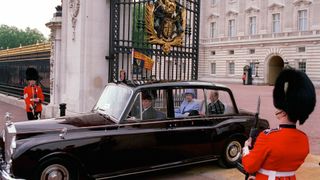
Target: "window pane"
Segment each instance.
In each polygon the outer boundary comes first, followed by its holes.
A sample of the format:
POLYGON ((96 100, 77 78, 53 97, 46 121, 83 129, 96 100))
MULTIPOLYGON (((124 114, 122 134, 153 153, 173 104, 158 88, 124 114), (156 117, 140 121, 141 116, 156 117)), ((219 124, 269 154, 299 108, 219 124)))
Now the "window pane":
POLYGON ((192 89, 186 88, 184 89, 174 89, 173 92, 173 97, 175 117, 177 118, 181 118, 191 116, 199 116, 202 111, 205 111, 204 102, 204 94, 203 89, 192 89))
POLYGON ((299 11, 298 12, 298 29, 299 31, 303 31, 307 30, 307 10, 301 10, 299 11))
POLYGON ((234 74, 235 65, 234 62, 230 62, 229 65, 229 74, 234 74))
POLYGON ((206 100, 207 112, 206 114, 210 116, 215 116, 223 114, 230 114, 234 113, 234 109, 229 93, 225 91, 208 89, 206 91, 206 100))
POLYGON ((273 26, 273 33, 279 33, 280 31, 280 15, 278 12, 277 14, 273 14, 272 17, 273 23, 272 28, 273 26))
POLYGON ((234 20, 229 20, 229 22, 228 27, 229 25, 228 30, 228 35, 231 37, 235 36, 236 32, 235 31, 235 20, 233 19, 234 20))
POLYGON ((306 62, 299 62, 299 67, 298 67, 300 71, 305 72, 306 72, 306 62))
POLYGON ((216 63, 211 63, 211 74, 216 74, 216 63))
POLYGON ((216 36, 216 22, 212 22, 210 25, 210 37, 213 38, 216 36))
POLYGON ((141 120, 142 103, 141 105, 140 100, 141 93, 139 93, 138 96, 137 95, 133 105, 132 106, 127 118, 127 120, 141 120))
POLYGON ((298 47, 298 52, 305 52, 305 47, 298 47))
POLYGON ((156 114, 156 119, 165 119, 167 115, 167 95, 165 90, 154 90, 153 92, 152 90, 153 98, 153 106, 155 110, 156 114))
POLYGON ((211 4, 212 6, 216 5, 216 1, 218 0, 212 0, 211 2, 213 3, 211 4))
POLYGON ((250 17, 249 20, 249 34, 252 35, 256 34, 256 17, 250 17))
POLYGON ((251 62, 250 65, 251 70, 251 74, 254 75, 256 74, 256 70, 255 66, 256 68, 256 63, 251 62))

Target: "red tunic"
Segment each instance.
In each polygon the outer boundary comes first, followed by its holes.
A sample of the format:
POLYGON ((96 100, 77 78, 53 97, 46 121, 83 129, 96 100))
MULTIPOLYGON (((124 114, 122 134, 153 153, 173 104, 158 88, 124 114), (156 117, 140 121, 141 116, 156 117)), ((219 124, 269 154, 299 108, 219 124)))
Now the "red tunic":
MULTIPOLYGON (((286 127, 282 127, 288 125, 280 125, 280 129, 267 130, 259 134, 253 149, 248 154, 243 156, 242 161, 245 170, 250 173, 254 173, 257 172, 256 176, 256 180, 267 180, 269 176, 262 174, 258 172, 261 169, 270 170, 280 172, 285 172, 296 171, 303 163, 305 159, 309 152, 309 147, 308 138, 305 133, 295 128, 295 126, 292 128, 286 127)), ((296 180, 295 175, 293 176, 289 176, 291 180, 296 180)), ((279 178, 276 180, 286 179, 283 177, 279 178)))
POLYGON ((43 95, 41 87, 39 86, 33 85, 35 86, 26 86, 24 89, 24 98, 26 106, 26 110, 27 112, 31 112, 33 111, 30 107, 36 108, 35 109, 36 112, 41 112, 42 110, 42 106, 41 104, 44 100, 44 95, 43 95), (39 98, 40 100, 41 101, 37 103, 32 100, 36 98, 39 98))

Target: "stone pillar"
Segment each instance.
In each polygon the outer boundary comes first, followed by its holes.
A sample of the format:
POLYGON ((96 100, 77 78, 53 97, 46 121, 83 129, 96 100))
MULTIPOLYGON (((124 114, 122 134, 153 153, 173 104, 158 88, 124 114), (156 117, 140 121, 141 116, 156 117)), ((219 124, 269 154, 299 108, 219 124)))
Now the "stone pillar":
POLYGON ((51 45, 50 67, 50 104, 45 107, 44 110, 44 114, 46 118, 55 117, 56 117, 59 112, 60 94, 61 94, 60 87, 60 72, 59 72, 61 64, 60 65, 59 61, 61 58, 61 37, 62 15, 62 6, 58 6, 56 7, 56 11, 53 16, 53 17, 50 22, 47 23, 46 26, 51 29, 50 39, 51 45))
POLYGON ((86 0, 63 0, 62 19, 61 42, 61 59, 60 59, 57 67, 59 70, 59 81, 57 85, 60 87, 58 92, 54 90, 55 95, 58 99, 59 103, 66 103, 66 116, 75 113, 82 113, 90 111, 96 102, 108 81, 108 63, 104 57, 109 55, 109 39, 110 5, 110 1, 102 0, 95 0, 94 2, 86 0))

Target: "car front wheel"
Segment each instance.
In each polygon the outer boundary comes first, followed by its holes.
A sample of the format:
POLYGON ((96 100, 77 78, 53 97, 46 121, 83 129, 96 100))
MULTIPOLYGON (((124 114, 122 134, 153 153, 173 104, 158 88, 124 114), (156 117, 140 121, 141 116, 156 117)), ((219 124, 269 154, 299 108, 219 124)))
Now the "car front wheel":
POLYGON ((240 139, 234 138, 230 138, 225 145, 220 158, 219 161, 219 165, 225 168, 228 168, 235 167, 236 163, 241 157, 242 144, 240 139))
POLYGON ((70 162, 61 158, 55 157, 57 158, 53 158, 46 160, 39 165, 36 171, 35 175, 35 179, 40 180, 61 180, 78 179, 78 173, 77 168, 75 168, 73 164, 70 162))

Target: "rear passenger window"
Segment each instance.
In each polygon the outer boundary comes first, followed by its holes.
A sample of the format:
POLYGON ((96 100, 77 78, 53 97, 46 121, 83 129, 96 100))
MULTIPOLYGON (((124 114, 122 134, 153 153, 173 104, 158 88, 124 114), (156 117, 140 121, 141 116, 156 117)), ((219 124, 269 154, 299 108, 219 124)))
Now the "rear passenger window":
POLYGON ((205 112, 204 103, 204 91, 203 89, 193 88, 181 88, 179 89, 173 89, 174 105, 175 118, 182 118, 190 116, 200 116, 202 112, 205 112))
POLYGON ((207 109, 206 110, 206 114, 210 116, 211 115, 234 114, 234 109, 229 93, 225 92, 227 91, 217 90, 212 90, 208 89, 207 91, 206 89, 206 105, 207 109))

